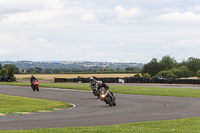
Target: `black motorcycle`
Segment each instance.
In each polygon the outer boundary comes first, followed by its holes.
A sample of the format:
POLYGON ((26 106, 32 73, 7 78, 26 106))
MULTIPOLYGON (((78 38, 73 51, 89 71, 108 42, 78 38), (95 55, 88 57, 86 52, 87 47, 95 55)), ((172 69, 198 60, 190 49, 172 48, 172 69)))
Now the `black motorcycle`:
POLYGON ((105 101, 105 103, 110 105, 111 106, 116 106, 116 100, 115 102, 116 99, 112 92, 111 92, 103 87, 99 89, 100 95, 100 99, 103 101, 105 101))

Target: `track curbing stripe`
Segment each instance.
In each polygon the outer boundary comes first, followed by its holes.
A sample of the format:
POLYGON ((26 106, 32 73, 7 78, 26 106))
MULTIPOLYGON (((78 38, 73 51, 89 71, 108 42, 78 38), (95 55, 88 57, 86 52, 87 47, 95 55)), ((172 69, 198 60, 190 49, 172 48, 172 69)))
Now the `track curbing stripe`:
POLYGON ((0 112, 0 116, 5 116, 5 114, 1 113, 0 112))

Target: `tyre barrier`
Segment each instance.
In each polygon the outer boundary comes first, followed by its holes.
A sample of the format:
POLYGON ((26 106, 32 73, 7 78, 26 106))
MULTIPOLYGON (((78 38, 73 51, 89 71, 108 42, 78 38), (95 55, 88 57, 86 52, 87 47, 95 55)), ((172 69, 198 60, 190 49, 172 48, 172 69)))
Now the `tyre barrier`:
POLYGON ((4 76, 0 76, 0 82, 15 82, 16 80, 17 79, 9 76, 2 77, 4 76))
POLYGON ((0 82, 3 81, 3 76, 0 76, 0 82))
MULTIPOLYGON (((116 77, 118 78, 111 77, 108 77, 104 78, 100 78, 98 79, 106 83, 153 83, 170 84, 200 84, 200 79, 169 79, 154 77, 147 78, 141 77, 142 78, 130 77, 126 77, 122 78, 116 77)), ((90 81, 90 79, 88 78, 54 78, 54 82, 70 82, 85 83, 89 83, 90 81)))

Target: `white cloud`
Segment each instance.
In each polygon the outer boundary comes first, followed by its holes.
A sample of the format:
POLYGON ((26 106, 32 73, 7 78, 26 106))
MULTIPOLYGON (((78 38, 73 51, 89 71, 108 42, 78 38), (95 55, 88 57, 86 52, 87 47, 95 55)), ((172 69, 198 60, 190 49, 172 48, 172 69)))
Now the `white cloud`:
POLYGON ((158 19, 159 21, 164 22, 170 22, 175 23, 173 22, 178 23, 176 22, 180 23, 178 22, 182 23, 195 22, 200 22, 200 14, 196 14, 192 12, 187 12, 183 13, 177 12, 170 12, 172 13, 164 14, 160 15, 158 19))
POLYGON ((42 38, 40 38, 36 40, 36 43, 41 44, 42 43, 46 43, 46 40, 42 38))
POLYGON ((178 42, 171 46, 178 48, 183 48, 192 50, 196 50, 195 51, 200 49, 200 45, 199 45, 200 43, 200 39, 194 39, 190 40, 182 40, 178 42))
POLYGON ((61 9, 62 7, 62 5, 61 0, 47 0, 49 1, 48 6, 53 9, 61 9))
POLYGON ((0 39, 1 37, 0 42, 0 47, 3 48, 7 49, 8 48, 14 49, 19 46, 25 46, 24 44, 26 43, 26 39, 24 35, 20 34, 0 34, 0 39))
POLYGON ((56 50, 56 47, 49 43, 46 39, 42 38, 38 38, 38 40, 37 38, 35 42, 32 42, 34 46, 35 48, 35 46, 39 49, 41 49, 41 51, 46 50, 48 51, 49 49, 51 52, 51 48, 52 50, 56 50))
POLYGON ((189 7, 188 10, 191 11, 200 11, 200 5, 197 5, 193 7, 189 7))
POLYGON ((14 14, 10 14, 6 15, 6 16, 1 22, 1 24, 7 25, 12 24, 16 24, 25 25, 23 24, 33 25, 42 23, 50 21, 54 19, 58 16, 59 16, 64 12, 54 11, 31 11, 33 12, 29 12, 14 14))
POLYGON ((80 5, 80 2, 76 1, 72 1, 72 5, 80 5))
POLYGON ((37 38, 36 40, 30 41, 24 36, 19 34, 20 35, 12 34, 7 34, 5 35, 0 35, 1 40, 0 41, 0 47, 1 47, 0 51, 0 55, 4 55, 6 56, 1 56, 0 59, 6 60, 6 58, 9 58, 15 60, 40 60, 45 59, 47 60, 54 57, 52 53, 54 53, 58 51, 58 47, 57 49, 56 45, 53 45, 46 41, 46 39, 42 38, 37 38))
POLYGON ((154 56, 157 57, 161 57, 167 55, 169 55, 173 57, 178 61, 181 62, 184 58, 185 60, 189 58, 189 57, 193 57, 200 58, 199 51, 200 47, 199 43, 200 45, 200 39, 193 39, 189 40, 180 40, 180 41, 169 44, 164 44, 159 46, 155 51, 154 56))
POLYGON ((96 16, 92 13, 86 13, 88 14, 84 14, 82 17, 83 20, 86 21, 91 21, 91 22, 96 20, 96 16))
POLYGON ((60 0, 36 0, 38 1, 32 0, 18 0, 17 2, 14 0, 1 0, 0 3, 0 10, 1 8, 0 14, 1 12, 6 13, 22 12, 38 10, 55 9, 59 9, 62 8, 63 2, 60 0))
POLYGON ((8 52, 8 51, 4 49, 0 49, 0 55, 3 56, 7 54, 8 52))
POLYGON ((118 18, 121 19, 129 19, 138 17, 142 15, 142 14, 140 10, 141 9, 136 8, 126 9, 122 8, 124 7, 118 6, 115 8, 115 12, 118 18))
POLYGON ((8 55, 6 59, 2 56, 0 56, 0 60, 21 60, 25 59, 32 60, 76 60, 121 61, 143 62, 147 62, 151 60, 151 58, 168 54, 177 55, 182 55, 181 52, 186 51, 187 54, 194 53, 198 58, 199 41, 197 41, 200 33, 199 30, 200 14, 197 13, 200 11, 200 2, 197 1, 193 2, 189 1, 185 2, 180 5, 180 0, 176 0, 171 4, 172 1, 168 1, 158 2, 157 0, 149 1, 144 1, 126 0, 122 1, 118 0, 112 0, 108 1, 104 0, 99 1, 89 0, 85 1, 77 0, 18 0, 17 2, 14 0, 0 0, 0 50, 1 54, 8 55), (35 54, 31 51, 36 48, 35 54), (150 18, 156 18, 153 22, 150 18), (184 21, 185 25, 181 25, 184 21), (131 22, 141 22, 132 24, 134 23, 131 22), (155 50, 159 47, 158 51, 155 50), (100 52, 98 51, 103 48, 100 52), (161 44, 166 44, 161 46, 161 44))

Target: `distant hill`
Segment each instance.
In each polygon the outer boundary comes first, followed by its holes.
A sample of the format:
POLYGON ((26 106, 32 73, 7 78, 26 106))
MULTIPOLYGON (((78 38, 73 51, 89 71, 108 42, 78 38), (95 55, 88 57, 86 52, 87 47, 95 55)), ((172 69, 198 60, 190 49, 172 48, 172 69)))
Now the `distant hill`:
POLYGON ((123 63, 105 62, 95 62, 85 61, 81 62, 71 61, 72 62, 66 61, 56 61, 42 62, 24 61, 0 61, 0 63, 4 66, 6 64, 13 64, 19 68, 20 69, 28 69, 33 67, 46 68, 64 68, 62 69, 68 68, 72 68, 85 69, 92 68, 96 69, 101 68, 124 68, 131 67, 140 68, 144 65, 141 63, 123 63))

